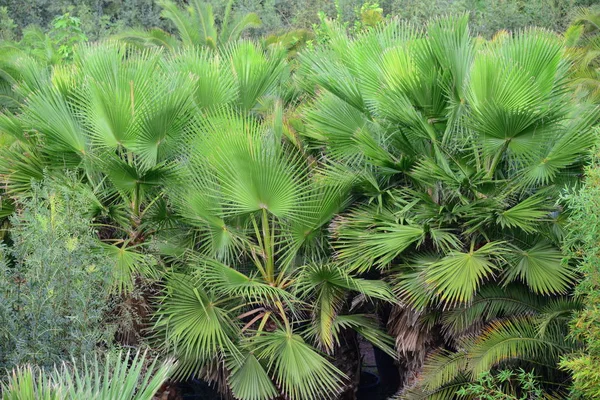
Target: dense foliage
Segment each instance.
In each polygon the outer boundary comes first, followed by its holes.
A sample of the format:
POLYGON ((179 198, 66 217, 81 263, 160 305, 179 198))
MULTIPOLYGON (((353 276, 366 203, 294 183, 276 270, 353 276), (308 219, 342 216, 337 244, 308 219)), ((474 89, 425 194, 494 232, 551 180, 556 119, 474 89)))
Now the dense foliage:
POLYGON ((0 9, 0 105, 1 247, 0 280, 0 365, 15 369, 2 384, 2 398, 113 398, 117 392, 128 398, 150 398, 164 381, 198 378, 213 384, 223 395, 245 400, 356 398, 365 343, 371 343, 393 377, 391 386, 399 399, 489 398, 494 399, 566 398, 594 398, 598 392, 595 288, 597 229, 580 229, 595 224, 596 168, 586 168, 597 139, 596 11, 579 9, 564 35, 543 28, 518 29, 535 24, 560 31, 576 2, 464 1, 353 3, 300 2, 285 10, 286 2, 149 2, 52 4, 66 14, 51 18, 33 3, 12 19, 13 8, 0 9), (150 349, 152 356, 175 357, 160 368, 139 354, 97 359, 123 345, 150 349), (15 30, 28 17, 47 27, 15 30), (323 10, 303 20, 308 4, 323 10), (129 30, 117 27, 126 17, 136 21, 129 30), (431 19, 443 10, 458 14, 431 19))
POLYGON ((600 171, 596 157, 588 169, 584 186, 569 198, 569 206, 572 210, 570 232, 566 239, 565 244, 570 254, 581 259, 578 269, 583 278, 577 285, 576 294, 581 297, 585 305, 584 309, 577 313, 571 323, 572 329, 571 334, 585 345, 583 349, 572 356, 563 360, 562 365, 573 373, 573 389, 572 394, 574 399, 590 399, 600 396, 600 373, 597 366, 600 361, 600 288, 599 276, 600 270, 600 252, 598 239, 600 224, 598 220, 600 213, 600 171))
POLYGON ((482 400, 533 400, 542 399, 544 395, 533 373, 528 373, 521 369, 518 373, 508 370, 504 370, 494 374, 489 372, 485 372, 480 375, 476 383, 466 385, 456 393, 463 398, 470 398, 475 397, 482 400))
MULTIPOLYGON (((63 0, 57 1, 31 0, 24 3, 19 0, 1 0, 0 7, 6 7, 6 12, 0 14, 0 35, 5 39, 16 38, 23 34, 25 27, 36 25, 44 29, 49 29, 55 16, 68 12, 80 19, 83 30, 90 38, 96 39, 131 28, 157 28, 170 30, 174 27, 169 20, 161 19, 161 9, 166 4, 185 5, 183 0, 158 2, 151 0, 63 0)), ((593 0, 438 0, 382 0, 377 3, 384 15, 398 16, 417 24, 424 24, 432 17, 466 12, 472 16, 474 33, 490 37, 498 30, 507 29, 512 30, 535 26, 561 31, 565 29, 572 13, 578 8, 594 4, 593 0)), ((250 13, 257 13, 262 21, 261 26, 254 29, 255 36, 296 28, 309 28, 318 21, 317 11, 322 10, 330 17, 339 16, 341 21, 352 24, 361 17, 359 11, 363 5, 363 0, 236 0, 233 14, 239 16, 250 13)), ((228 1, 208 0, 217 16, 224 16, 228 1)))
POLYGON ((0 268, 0 363, 4 368, 19 364, 32 363, 42 366, 51 366, 62 361, 67 353, 78 358, 95 353, 99 345, 112 343, 111 327, 104 322, 105 313, 110 312, 110 303, 106 288, 110 285, 112 267, 110 259, 104 255, 103 248, 90 226, 90 219, 87 215, 88 189, 69 180, 59 181, 49 181, 33 187, 29 197, 17 199, 18 214, 11 216, 10 247, 2 246, 0 268))
MULTIPOLYGON (((318 85, 316 99, 307 107, 304 133, 338 170, 350 170, 356 178, 356 201, 351 210, 337 218, 332 230, 337 259, 350 270, 363 272, 378 269, 388 275, 403 305, 395 311, 388 324, 411 371, 432 348, 440 347, 425 364, 426 379, 421 382, 432 397, 447 398, 454 383, 515 358, 556 368, 558 356, 571 348, 565 340, 565 316, 579 305, 566 297, 556 297, 566 293, 575 276, 561 254, 562 216, 555 202, 561 188, 575 183, 574 177, 594 139, 592 125, 597 117, 596 109, 572 102, 567 85, 568 64, 564 61, 561 41, 548 32, 534 30, 476 43, 469 34, 466 18, 430 22, 426 36, 402 22, 350 39, 339 27, 331 25, 328 44, 303 55, 302 82, 318 85)), ((547 371, 546 381, 563 380, 559 371, 547 371)))

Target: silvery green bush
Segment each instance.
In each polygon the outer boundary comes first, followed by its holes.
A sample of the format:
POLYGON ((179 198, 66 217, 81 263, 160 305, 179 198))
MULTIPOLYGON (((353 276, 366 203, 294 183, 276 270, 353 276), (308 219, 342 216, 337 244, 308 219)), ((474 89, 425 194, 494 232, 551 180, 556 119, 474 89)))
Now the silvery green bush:
POLYGON ((91 226, 87 211, 93 198, 90 192, 71 177, 59 181, 48 179, 34 185, 30 196, 16 200, 18 212, 11 218, 11 237, 0 249, 0 366, 10 367, 24 363, 32 363, 42 366, 49 366, 71 357, 79 359, 110 343, 112 328, 102 320, 110 308, 110 295, 106 289, 111 275, 111 263, 91 226))

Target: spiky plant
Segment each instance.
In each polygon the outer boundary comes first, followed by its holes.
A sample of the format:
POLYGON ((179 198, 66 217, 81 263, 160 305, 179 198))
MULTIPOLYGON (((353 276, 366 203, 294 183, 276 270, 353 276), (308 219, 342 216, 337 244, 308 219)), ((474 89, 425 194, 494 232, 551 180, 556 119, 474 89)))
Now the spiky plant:
POLYGON ((47 372, 30 365, 15 368, 9 375, 7 383, 2 385, 1 396, 2 400, 74 400, 79 399, 102 400, 118 399, 127 400, 151 400, 173 370, 175 364, 172 360, 159 364, 156 360, 148 362, 146 353, 136 352, 120 353, 113 357, 107 356, 103 359, 96 358, 85 362, 81 370, 76 369, 66 364, 56 368, 53 372, 47 372))

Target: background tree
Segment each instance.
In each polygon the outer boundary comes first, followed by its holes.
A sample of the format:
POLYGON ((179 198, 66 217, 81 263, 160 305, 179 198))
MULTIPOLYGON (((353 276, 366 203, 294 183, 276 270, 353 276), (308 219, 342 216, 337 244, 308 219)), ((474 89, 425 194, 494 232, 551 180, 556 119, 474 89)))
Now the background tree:
MULTIPOLYGON (((412 0, 384 0, 379 3, 385 16, 396 16, 422 26, 432 17, 465 12, 470 14, 472 19, 472 31, 488 38, 501 29, 518 30, 532 25, 558 31, 564 30, 574 9, 594 4, 593 0, 573 0, 569 1, 547 0, 432 0, 427 2, 412 0)), ((19 0, 0 0, 0 6, 6 6, 9 12, 4 21, 13 20, 16 26, 15 35, 20 38, 22 30, 31 25, 37 25, 45 31, 50 28, 52 19, 67 12, 81 19, 83 31, 92 41, 133 28, 151 30, 155 28, 171 32, 170 22, 160 18, 160 5, 154 0, 62 0, 58 1, 32 0, 23 5, 19 0)), ((339 16, 341 21, 352 25, 358 20, 356 12, 363 4, 363 0, 237 0, 231 16, 240 16, 254 13, 261 16, 262 25, 251 30, 256 37, 271 34, 279 34, 288 29, 308 29, 318 22, 317 12, 322 11, 330 18, 339 16)), ((227 2, 209 0, 216 15, 224 16, 227 2)), ((183 7, 191 3, 183 0, 177 0, 176 5, 183 7)))

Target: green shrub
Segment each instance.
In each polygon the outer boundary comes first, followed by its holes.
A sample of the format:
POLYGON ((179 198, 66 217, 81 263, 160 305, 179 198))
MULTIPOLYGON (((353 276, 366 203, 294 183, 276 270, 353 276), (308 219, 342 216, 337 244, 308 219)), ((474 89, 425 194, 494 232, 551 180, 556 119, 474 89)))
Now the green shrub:
POLYGON ((583 278, 578 284, 576 291, 576 295, 582 298, 585 306, 583 310, 576 314, 571 323, 571 335, 576 339, 582 342, 584 346, 580 352, 564 359, 561 364, 565 368, 571 371, 573 375, 573 385, 571 395, 573 399, 595 399, 600 398, 600 248, 600 164, 597 157, 595 161, 587 170, 585 183, 582 189, 569 198, 568 202, 572 212, 570 219, 570 229, 565 241, 565 246, 571 256, 580 258, 579 271, 583 278))
POLYGON ((17 200, 17 212, 11 219, 11 247, 3 245, 0 252, 0 365, 9 366, 30 362, 42 366, 48 366, 71 356, 78 358, 94 352, 98 346, 109 342, 112 329, 103 323, 104 314, 109 310, 109 295, 107 289, 112 270, 111 264, 90 225, 90 219, 85 215, 91 199, 88 191, 71 179, 61 182, 47 180, 33 188, 31 197, 17 200))
POLYGON ((467 385, 459 390, 457 393, 461 398, 475 398, 481 400, 534 400, 543 398, 543 391, 541 390, 534 374, 521 369, 516 373, 510 370, 502 370, 495 374, 487 371, 481 374, 476 382, 467 385))
POLYGON ((66 12, 65 14, 55 17, 52 23, 52 28, 50 31, 50 36, 58 52, 63 59, 72 59, 74 47, 78 44, 89 40, 83 32, 81 28, 81 23, 79 18, 73 16, 66 12))
POLYGON ((7 7, 0 7, 0 40, 6 41, 10 41, 14 40, 15 36, 15 30, 17 26, 12 18, 10 18, 9 12, 7 7))

